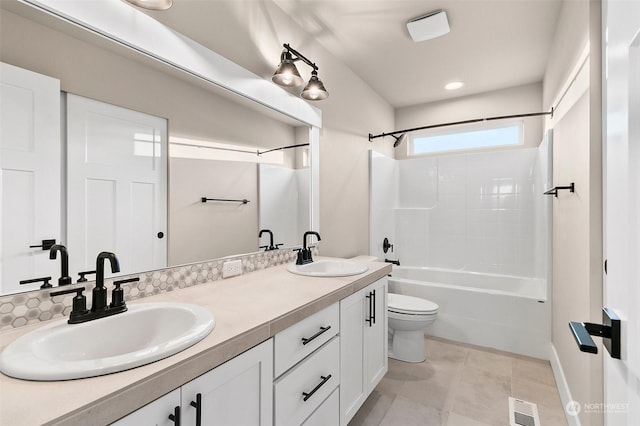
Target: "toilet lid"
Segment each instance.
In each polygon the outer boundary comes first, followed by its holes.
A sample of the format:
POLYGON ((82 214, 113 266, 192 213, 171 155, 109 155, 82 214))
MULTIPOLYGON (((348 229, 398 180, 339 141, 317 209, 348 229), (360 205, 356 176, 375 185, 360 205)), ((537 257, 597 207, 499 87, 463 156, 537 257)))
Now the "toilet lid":
POLYGON ((432 313, 437 311, 439 307, 436 303, 423 299, 405 295, 388 293, 388 309, 391 311, 401 313, 405 312, 408 313, 432 313))

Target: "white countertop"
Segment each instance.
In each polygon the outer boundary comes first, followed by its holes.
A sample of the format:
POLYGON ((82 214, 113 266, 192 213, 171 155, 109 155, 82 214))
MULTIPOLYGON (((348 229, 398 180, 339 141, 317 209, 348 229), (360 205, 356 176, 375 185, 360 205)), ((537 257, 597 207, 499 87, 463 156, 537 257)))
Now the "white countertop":
MULTIPOLYGON (((212 311, 216 321, 215 329, 203 340, 182 352, 154 363, 123 372, 85 379, 51 382, 39 382, 14 379, 0 373, 0 425, 106 425, 167 393, 269 338, 306 317, 344 298, 390 273, 391 264, 373 262, 366 273, 349 277, 321 278, 300 276, 287 272, 286 264, 228 279, 216 281, 129 302, 129 304, 165 301, 195 303, 212 311)), ((20 336, 48 323, 44 322, 0 333, 0 350, 20 336)))

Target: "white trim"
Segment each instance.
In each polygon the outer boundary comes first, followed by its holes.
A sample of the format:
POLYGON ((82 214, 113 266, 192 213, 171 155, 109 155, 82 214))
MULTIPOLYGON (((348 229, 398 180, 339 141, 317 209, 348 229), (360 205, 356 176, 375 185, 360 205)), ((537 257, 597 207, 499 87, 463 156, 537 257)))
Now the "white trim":
POLYGON ((562 368, 557 352, 553 343, 550 343, 549 354, 549 358, 556 383, 567 422, 569 426, 581 426, 579 416, 573 416, 567 415, 565 408, 569 402, 573 401, 567 380, 562 368))
POLYGON ((182 34, 175 31, 125 2, 108 0, 77 1, 73 0, 19 0, 19 2, 28 5, 101 36, 109 40, 138 52, 214 85, 218 86, 311 126, 322 127, 322 114, 321 110, 257 75, 240 66, 182 34))
POLYGON ((554 107, 553 117, 547 116, 545 123, 545 130, 552 128, 573 106, 590 87, 590 76, 588 64, 590 57, 590 45, 588 41, 579 58, 565 82, 555 98, 551 107, 554 107))

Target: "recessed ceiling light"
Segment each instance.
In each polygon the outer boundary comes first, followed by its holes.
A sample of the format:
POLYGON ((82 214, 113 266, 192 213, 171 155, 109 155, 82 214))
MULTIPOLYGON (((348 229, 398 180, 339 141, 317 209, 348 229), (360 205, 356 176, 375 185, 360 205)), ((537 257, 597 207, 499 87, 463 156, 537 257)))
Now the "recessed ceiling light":
POLYGON ((457 81, 455 82, 451 82, 445 85, 444 88, 447 90, 455 90, 459 89, 464 86, 464 83, 462 82, 457 81))
POLYGON ((169 9, 172 5, 172 0, 125 0, 132 4, 139 7, 151 10, 165 10, 169 9))

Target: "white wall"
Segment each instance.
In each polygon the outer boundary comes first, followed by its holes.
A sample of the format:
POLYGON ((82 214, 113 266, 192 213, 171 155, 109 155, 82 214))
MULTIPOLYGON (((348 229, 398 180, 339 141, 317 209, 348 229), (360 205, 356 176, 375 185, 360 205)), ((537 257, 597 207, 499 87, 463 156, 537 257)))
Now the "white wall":
POLYGON ((169 265, 176 265, 233 255, 257 251, 258 231, 258 215, 257 164, 246 162, 170 158, 169 193, 169 265), (201 202, 201 197, 250 200, 247 204, 232 202, 201 202))

